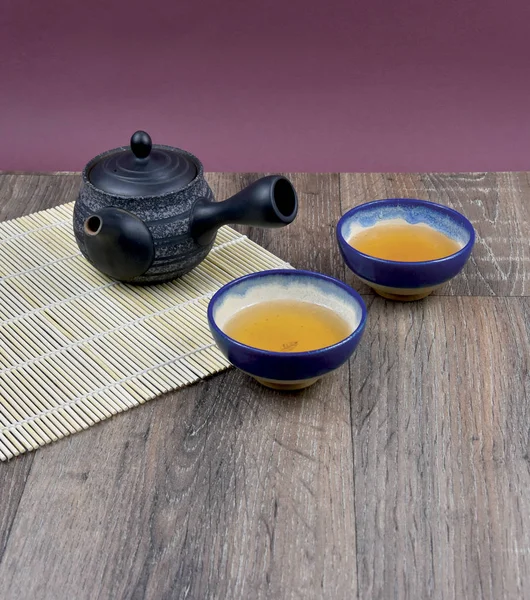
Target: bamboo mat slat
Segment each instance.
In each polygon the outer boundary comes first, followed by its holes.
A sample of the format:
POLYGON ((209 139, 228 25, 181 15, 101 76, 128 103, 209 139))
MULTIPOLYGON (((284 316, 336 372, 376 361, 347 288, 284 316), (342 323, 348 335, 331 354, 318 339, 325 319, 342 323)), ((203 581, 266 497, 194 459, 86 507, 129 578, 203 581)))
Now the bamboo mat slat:
POLYGON ((209 299, 218 288, 236 277, 261 270, 289 267, 285 262, 229 227, 220 228, 214 247, 205 261, 184 277, 162 285, 139 287, 116 282, 99 273, 79 253, 71 228, 73 202, 55 208, 0 223, 0 460, 4 461, 79 431, 168 391, 174 390, 226 369, 230 365, 218 350, 209 332, 206 313, 209 299))

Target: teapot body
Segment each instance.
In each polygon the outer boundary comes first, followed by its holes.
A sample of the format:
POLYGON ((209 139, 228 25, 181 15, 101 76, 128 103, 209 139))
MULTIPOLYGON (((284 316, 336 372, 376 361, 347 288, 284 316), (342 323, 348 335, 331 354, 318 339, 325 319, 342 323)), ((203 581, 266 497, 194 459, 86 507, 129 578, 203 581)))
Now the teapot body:
MULTIPOLYGON (((191 270, 203 260, 211 249, 215 240, 215 234, 205 243, 199 244, 191 234, 190 229, 193 209, 197 201, 206 202, 214 202, 213 192, 204 178, 203 166, 197 158, 190 154, 180 150, 183 154, 188 154, 197 166, 197 176, 182 189, 158 195, 130 197, 115 195, 95 187, 89 179, 90 170, 94 164, 104 158, 107 153, 98 156, 87 164, 82 175, 83 180, 74 209, 73 228, 77 243, 83 255, 98 269, 105 272, 90 250, 89 233, 86 228, 86 223, 90 216, 109 208, 120 209, 134 215, 145 225, 151 236, 154 253, 151 258, 151 263, 142 274, 131 277, 115 277, 131 283, 140 284, 148 284, 164 282, 183 275, 191 270)), ((120 244, 120 237, 118 234, 113 241, 117 248, 120 244)), ((120 253, 114 253, 115 258, 120 253)))

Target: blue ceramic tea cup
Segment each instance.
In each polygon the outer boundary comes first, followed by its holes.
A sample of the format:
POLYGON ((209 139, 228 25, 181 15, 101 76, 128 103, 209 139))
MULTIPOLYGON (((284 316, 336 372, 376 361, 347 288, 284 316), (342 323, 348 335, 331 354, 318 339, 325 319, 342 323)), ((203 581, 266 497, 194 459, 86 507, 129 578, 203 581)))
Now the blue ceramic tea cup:
POLYGON ((208 319, 211 332, 219 348, 232 364, 265 385, 276 389, 295 390, 310 386, 322 376, 335 370, 349 359, 361 339, 366 323, 366 307, 360 295, 344 283, 326 275, 302 270, 286 269, 259 272, 242 277, 223 286, 211 299, 208 310, 208 319), (275 300, 299 300, 315 303, 330 309, 345 320, 350 330, 349 335, 336 344, 315 350, 303 352, 277 352, 260 349, 240 343, 225 333, 224 328, 229 320, 237 312, 254 304, 275 300))
POLYGON ((340 250, 346 264, 360 279, 371 287, 380 295, 388 299, 406 301, 418 300, 427 296, 436 288, 452 278, 462 270, 470 255, 475 239, 475 231, 469 220, 458 212, 446 206, 427 201, 404 198, 371 201, 355 207, 344 214, 337 224, 336 233, 340 250), (457 242, 461 247, 457 252, 445 257, 429 261, 407 262, 388 260, 367 255, 351 246, 348 241, 358 228, 367 228, 390 219, 400 219, 412 224, 423 223, 446 235, 457 242))

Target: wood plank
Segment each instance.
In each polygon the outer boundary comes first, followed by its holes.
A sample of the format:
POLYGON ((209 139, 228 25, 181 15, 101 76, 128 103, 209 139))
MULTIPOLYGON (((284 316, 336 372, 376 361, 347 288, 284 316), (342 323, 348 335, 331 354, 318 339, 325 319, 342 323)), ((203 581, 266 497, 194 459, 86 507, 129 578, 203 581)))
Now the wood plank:
POLYGON ((235 371, 123 415, 36 453, 35 461, 0 568, 4 597, 75 598, 185 597, 196 598, 287 598, 310 597, 317 589, 323 597, 348 598, 355 594, 355 544, 352 478, 351 433, 345 368, 324 383, 297 397, 268 392, 235 371))
MULTIPOLYGON (((530 228, 530 205, 528 198, 530 191, 529 173, 464 173, 460 174, 341 174, 341 196, 343 213, 358 204, 379 198, 408 197, 429 200, 445 204, 461 212, 471 220, 477 232, 477 239, 472 256, 462 273, 437 291, 438 295, 513 296, 530 296, 530 280, 527 275, 530 268, 530 246, 528 242, 528 232, 530 228)), ((366 293, 370 290, 349 273, 348 281, 358 289, 366 293)))
POLYGON ((530 586, 530 410, 529 400, 530 300, 519 298, 465 298, 433 297, 423 302, 405 305, 373 298, 364 344, 352 362, 352 400, 359 597, 394 598, 524 598, 530 586))
POLYGON ((35 454, 33 453, 19 460, 15 460, 0 465, 0 565, 1 565, 10 534, 19 508, 20 503, 35 454))
MULTIPOLYGON (((349 370, 347 365, 301 395, 270 392, 235 370, 162 398, 37 452, 0 567, 4 597, 74 598, 304 598, 309 597, 352 598, 356 591, 356 574, 352 445, 349 394, 349 370)), ((321 251, 314 247, 308 251, 308 242, 333 229, 340 207, 328 198, 338 198, 338 177, 296 175, 304 217, 286 231, 248 232, 291 263, 340 274, 343 267, 335 248, 328 248, 324 237, 321 251)), ((219 198, 240 189, 242 180, 237 174, 211 177, 219 198)))
POLYGON ((51 174, 17 174, 0 172, 0 221, 11 219, 72 201, 76 199, 81 181, 80 174, 70 173, 57 175, 51 174))

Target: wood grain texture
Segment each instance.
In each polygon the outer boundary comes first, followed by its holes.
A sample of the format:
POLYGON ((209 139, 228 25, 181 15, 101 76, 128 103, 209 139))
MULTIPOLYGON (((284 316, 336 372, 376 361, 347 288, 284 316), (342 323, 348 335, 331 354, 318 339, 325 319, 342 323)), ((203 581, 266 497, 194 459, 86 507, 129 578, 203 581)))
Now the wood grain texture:
POLYGON ((5 549, 7 545, 25 486, 35 454, 31 454, 24 460, 2 463, 0 467, 0 565, 2 562, 5 549))
MULTIPOLYGON (((366 292, 345 269, 336 247, 334 228, 340 214, 355 204, 379 197, 412 196, 448 203, 471 217, 479 235, 473 258, 463 274, 424 302, 403 305, 365 295, 370 315, 364 339, 349 364, 303 393, 285 395, 265 389, 235 370, 161 398, 51 446, 0 465, 0 578, 2 599, 102 599, 185 598, 189 599, 404 598, 525 598, 530 588, 530 300, 528 296, 528 174, 405 175, 291 175, 301 197, 300 217, 286 230, 241 229, 249 236, 295 266, 332 274, 366 292)), ((0 218, 9 218, 76 198, 78 175, 0 175, 0 218)), ((219 201, 233 194, 260 174, 209 174, 209 179, 219 201)))
POLYGON ((0 172, 0 220, 4 221, 49 208, 75 200, 81 183, 80 174, 70 173, 57 175, 51 174, 17 174, 0 172))
MULTIPOLYGON (((530 228, 530 179, 528 173, 475 173, 471 174, 340 174, 341 194, 343 212, 358 204, 379 198, 408 197, 429 200, 447 205, 465 214, 473 224, 477 233, 477 240, 471 258, 461 274, 435 292, 439 295, 494 296, 530 296, 530 245, 528 239, 530 228)), ((363 284, 354 284, 364 292, 368 292, 369 288, 363 284)), ((349 275, 350 284, 355 282, 353 276, 349 275)))
POLYGON ((352 597, 356 589, 351 437, 345 369, 326 384, 326 392, 335 400, 324 404, 318 386, 300 398, 266 392, 236 371, 131 411, 107 423, 108 427, 96 427, 37 453, 0 568, 0 579, 12 598, 215 598, 352 597))
POLYGON ((374 298, 370 308, 370 322, 363 348, 352 361, 352 397, 357 548, 360 597, 392 598, 524 598, 530 583, 530 479, 529 442, 530 422, 528 361, 530 300, 521 298, 467 298, 434 297, 428 301, 407 306, 374 298))

